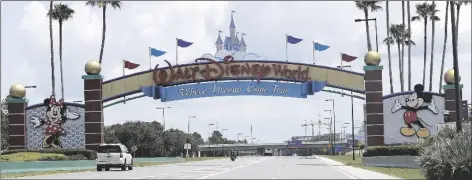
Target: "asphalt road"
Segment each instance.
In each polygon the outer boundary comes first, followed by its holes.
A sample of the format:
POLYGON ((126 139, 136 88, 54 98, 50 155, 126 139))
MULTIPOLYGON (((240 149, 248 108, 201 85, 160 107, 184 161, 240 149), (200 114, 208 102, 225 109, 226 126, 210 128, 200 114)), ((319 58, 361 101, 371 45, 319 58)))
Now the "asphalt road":
POLYGON ((118 169, 107 172, 85 172, 42 176, 26 177, 22 179, 353 179, 352 177, 334 167, 329 166, 319 159, 300 157, 239 157, 234 163, 228 159, 223 159, 183 163, 160 166, 138 167, 131 171, 119 171, 118 169))

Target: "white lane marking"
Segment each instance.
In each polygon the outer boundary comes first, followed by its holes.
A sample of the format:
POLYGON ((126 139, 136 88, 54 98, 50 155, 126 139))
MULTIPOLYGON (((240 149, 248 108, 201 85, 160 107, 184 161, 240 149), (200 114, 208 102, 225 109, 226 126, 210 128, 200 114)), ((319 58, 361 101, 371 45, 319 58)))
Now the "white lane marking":
POLYGON ((155 176, 145 176, 143 177, 131 178, 132 179, 143 179, 148 178, 152 178, 155 176))
POLYGON ((262 160, 254 161, 250 163, 243 165, 230 169, 216 173, 201 177, 197 178, 194 179, 203 179, 213 176, 228 172, 234 170, 245 167, 251 165, 264 161, 270 159, 275 158, 273 157, 269 158, 263 159, 262 160))
POLYGON ((331 165, 322 159, 320 158, 316 158, 318 159, 325 163, 327 165, 335 169, 343 174, 347 176, 351 179, 359 179, 357 178, 356 178, 344 171, 336 167, 331 165))

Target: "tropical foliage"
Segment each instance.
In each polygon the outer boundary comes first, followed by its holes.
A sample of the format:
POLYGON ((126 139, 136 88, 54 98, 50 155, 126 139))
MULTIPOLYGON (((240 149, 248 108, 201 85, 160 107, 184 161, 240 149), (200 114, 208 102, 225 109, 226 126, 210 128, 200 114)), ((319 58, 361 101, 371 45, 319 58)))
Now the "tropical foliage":
MULTIPOLYGON (((365 18, 366 19, 370 18, 369 17, 369 11, 371 12, 375 12, 383 9, 382 8, 380 5, 379 7, 380 1, 355 1, 356 5, 357 8, 363 11, 365 18)), ((366 20, 366 21, 365 22, 367 37, 367 41, 368 51, 370 51, 372 50, 372 46, 370 38, 369 21, 366 20)))
MULTIPOLYGON (((68 5, 59 3, 59 4, 54 5, 54 8, 49 10, 48 15, 50 19, 57 20, 59 24, 59 53, 60 65, 61 85, 61 97, 64 98, 63 67, 62 62, 62 49, 63 51, 62 44, 62 39, 63 39, 62 35, 63 23, 68 20, 73 18, 73 14, 76 12, 74 10, 68 7, 68 5)), ((51 44, 52 42, 52 36, 50 31, 51 44)), ((53 63, 52 61, 51 66, 54 67, 53 63)), ((53 52, 52 47, 51 48, 51 52, 53 52)), ((50 25, 50 28, 52 28, 52 25, 50 25)))
POLYGON ((425 143, 423 149, 420 153, 419 161, 422 168, 422 173, 426 179, 433 180, 455 180, 470 179, 472 176, 472 141, 471 128, 470 123, 468 125, 464 126, 462 131, 457 133, 455 130, 447 127, 439 132, 437 136, 425 143))

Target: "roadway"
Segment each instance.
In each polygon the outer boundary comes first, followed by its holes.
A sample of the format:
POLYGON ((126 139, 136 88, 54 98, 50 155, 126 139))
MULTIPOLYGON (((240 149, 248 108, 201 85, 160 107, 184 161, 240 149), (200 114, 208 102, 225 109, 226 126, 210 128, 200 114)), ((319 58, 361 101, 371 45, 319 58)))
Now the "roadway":
POLYGON ((310 157, 283 156, 261 157, 239 157, 236 161, 232 162, 228 158, 213 160, 193 162, 189 162, 176 164, 158 166, 136 167, 131 171, 121 171, 113 169, 107 172, 85 172, 26 177, 21 179, 353 179, 351 176, 332 166, 327 165, 321 160, 310 157))

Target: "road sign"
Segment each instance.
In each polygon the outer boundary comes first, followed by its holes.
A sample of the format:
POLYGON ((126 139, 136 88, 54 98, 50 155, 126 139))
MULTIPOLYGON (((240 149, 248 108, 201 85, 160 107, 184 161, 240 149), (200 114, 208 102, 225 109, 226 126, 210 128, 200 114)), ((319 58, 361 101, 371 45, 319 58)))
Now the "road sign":
POLYGON ((131 152, 134 152, 138 149, 136 145, 132 146, 131 150, 133 151, 131 152))
POLYGON ((189 149, 190 151, 191 147, 191 144, 189 143, 185 143, 184 145, 184 149, 187 149, 185 150, 189 149))
POLYGON ((336 151, 341 152, 343 148, 341 147, 336 147, 336 151))
POLYGON ((328 144, 328 148, 331 148, 333 146, 330 144, 328 144))
POLYGON ((291 147, 297 147, 302 146, 302 141, 298 140, 296 141, 288 141, 288 146, 291 147))

